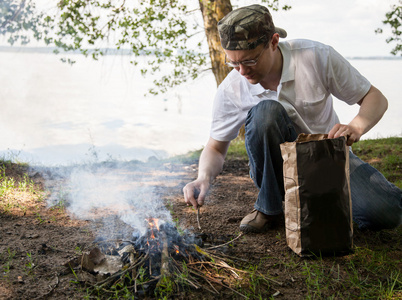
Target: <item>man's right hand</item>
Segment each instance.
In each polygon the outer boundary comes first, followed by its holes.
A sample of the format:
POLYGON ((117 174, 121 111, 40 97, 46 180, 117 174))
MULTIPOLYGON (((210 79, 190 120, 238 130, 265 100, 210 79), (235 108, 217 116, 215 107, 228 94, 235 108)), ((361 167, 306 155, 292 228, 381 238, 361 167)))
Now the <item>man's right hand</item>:
POLYGON ((191 205, 196 209, 204 204, 205 199, 210 186, 210 184, 208 180, 203 181, 198 179, 194 181, 187 184, 183 189, 184 198, 187 205, 191 205))
POLYGON ((221 172, 224 161, 230 142, 224 142, 215 140, 211 137, 203 150, 200 156, 198 178, 194 181, 187 184, 183 189, 184 198, 187 205, 192 205, 196 209, 204 204, 204 201, 210 187, 212 180, 221 172))

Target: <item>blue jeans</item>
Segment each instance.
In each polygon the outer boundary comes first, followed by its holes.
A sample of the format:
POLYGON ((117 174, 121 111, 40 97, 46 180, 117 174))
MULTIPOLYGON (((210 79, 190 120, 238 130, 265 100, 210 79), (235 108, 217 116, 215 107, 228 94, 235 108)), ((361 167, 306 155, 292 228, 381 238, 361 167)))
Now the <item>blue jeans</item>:
MULTIPOLYGON (((253 107, 248 113, 245 125, 245 144, 249 158, 250 174, 259 192, 254 208, 268 215, 276 215, 282 213, 282 203, 284 199, 283 162, 279 144, 286 142, 292 142, 298 137, 292 122, 283 107, 279 102, 271 100, 265 100, 253 107)), ((386 180, 382 174, 370 165, 362 161, 350 151, 350 176, 353 219, 361 229, 367 229, 376 230, 394 228, 402 224, 402 191, 394 185, 386 180)))

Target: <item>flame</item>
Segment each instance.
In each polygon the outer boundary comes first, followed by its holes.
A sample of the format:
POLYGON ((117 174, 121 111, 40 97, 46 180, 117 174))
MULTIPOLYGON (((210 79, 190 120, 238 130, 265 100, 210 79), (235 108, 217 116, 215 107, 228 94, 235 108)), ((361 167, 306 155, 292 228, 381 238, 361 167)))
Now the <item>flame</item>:
POLYGON ((174 247, 176 254, 179 254, 180 253, 179 248, 179 246, 177 245, 172 246, 174 247))
POLYGON ((155 218, 149 218, 147 219, 146 219, 148 223, 150 228, 152 229, 156 228, 159 232, 159 219, 155 218))
POLYGON ((146 220, 148 223, 150 230, 151 228, 151 233, 150 237, 151 239, 155 239, 154 231, 156 230, 159 231, 159 219, 155 218, 147 218, 146 220))

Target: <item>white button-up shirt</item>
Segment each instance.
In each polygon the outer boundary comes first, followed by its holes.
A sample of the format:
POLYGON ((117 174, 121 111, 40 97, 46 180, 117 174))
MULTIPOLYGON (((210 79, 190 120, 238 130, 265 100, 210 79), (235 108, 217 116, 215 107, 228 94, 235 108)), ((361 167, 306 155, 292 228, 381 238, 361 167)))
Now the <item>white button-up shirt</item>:
POLYGON ((344 58, 331 47, 320 43, 308 40, 292 40, 278 43, 283 57, 283 65, 280 83, 276 91, 265 90, 260 84, 252 84, 236 70, 231 71, 219 87, 215 97, 210 137, 220 141, 229 141, 237 137, 240 127, 244 124, 248 111, 262 100, 277 100, 284 106, 298 133, 328 133, 339 120, 333 108, 333 100, 332 95, 351 105, 356 104, 366 95, 371 86, 370 82, 364 77, 344 58))

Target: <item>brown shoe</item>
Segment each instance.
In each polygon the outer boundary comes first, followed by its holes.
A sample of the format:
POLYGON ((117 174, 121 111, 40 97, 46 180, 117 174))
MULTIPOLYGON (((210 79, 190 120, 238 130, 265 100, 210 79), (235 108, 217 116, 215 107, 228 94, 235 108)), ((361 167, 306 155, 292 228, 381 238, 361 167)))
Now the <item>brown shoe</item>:
POLYGON ((273 227, 278 224, 280 220, 282 215, 266 215, 263 213, 259 211, 254 209, 252 212, 243 218, 240 224, 240 230, 246 233, 252 232, 253 233, 262 233, 273 227))

